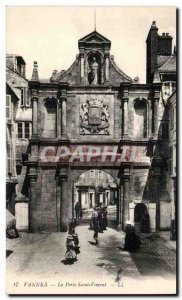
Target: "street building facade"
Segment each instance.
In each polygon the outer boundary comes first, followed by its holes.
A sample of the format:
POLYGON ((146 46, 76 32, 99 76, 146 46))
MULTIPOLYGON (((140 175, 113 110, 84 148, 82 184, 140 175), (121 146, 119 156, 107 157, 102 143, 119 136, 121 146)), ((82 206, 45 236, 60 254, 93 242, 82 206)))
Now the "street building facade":
POLYGON ((21 230, 28 230, 28 185, 26 179, 26 173, 27 167, 23 163, 27 156, 28 150, 29 140, 31 136, 32 118, 32 109, 30 103, 30 99, 28 85, 28 81, 26 78, 26 64, 22 56, 13 54, 6 54, 6 97, 7 105, 6 103, 7 131, 7 173, 9 177, 7 180, 7 209, 14 215, 16 215, 17 223, 17 228, 21 230))

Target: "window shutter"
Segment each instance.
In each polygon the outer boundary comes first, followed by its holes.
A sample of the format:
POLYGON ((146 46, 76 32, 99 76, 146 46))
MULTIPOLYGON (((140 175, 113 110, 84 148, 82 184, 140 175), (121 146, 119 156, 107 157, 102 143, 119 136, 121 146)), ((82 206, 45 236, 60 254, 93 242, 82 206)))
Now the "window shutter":
POLYGON ((6 117, 7 119, 11 119, 11 96, 10 95, 6 95, 6 117))

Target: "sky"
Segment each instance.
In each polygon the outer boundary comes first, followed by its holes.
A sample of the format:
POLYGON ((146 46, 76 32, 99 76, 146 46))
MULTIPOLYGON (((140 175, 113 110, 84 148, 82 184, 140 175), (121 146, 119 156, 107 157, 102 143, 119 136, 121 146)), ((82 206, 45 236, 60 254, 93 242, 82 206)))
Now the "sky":
MULTIPOLYGON (((26 76, 30 80, 33 67, 33 61, 37 61, 39 68, 39 78, 50 78, 54 69, 59 71, 68 69, 75 59, 78 49, 78 40, 94 30, 94 7, 77 7, 55 6, 8 6, 6 10, 6 53, 11 54, 17 54, 22 55, 26 63, 26 76)), ((176 9, 172 6, 135 7, 131 6, 126 6, 110 7, 96 7, 96 30, 111 41, 111 48, 110 52, 114 57, 115 61, 120 69, 132 78, 139 76, 141 84, 146 82, 146 40, 148 32, 153 21, 155 20, 159 29, 158 33, 168 32, 173 38, 173 47, 176 43, 176 9)))

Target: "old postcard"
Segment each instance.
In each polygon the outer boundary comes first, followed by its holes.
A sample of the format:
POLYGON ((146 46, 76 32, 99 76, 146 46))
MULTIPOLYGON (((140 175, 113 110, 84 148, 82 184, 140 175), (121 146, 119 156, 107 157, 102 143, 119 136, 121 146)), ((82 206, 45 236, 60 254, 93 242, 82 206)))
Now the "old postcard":
POLYGON ((172 6, 134 7, 121 6, 117 7, 7 6, 6 11, 6 143, 7 147, 6 188, 6 294, 115 295, 133 294, 162 295, 176 295, 176 177, 176 101, 177 85, 176 62, 177 58, 176 23, 176 8, 172 6))

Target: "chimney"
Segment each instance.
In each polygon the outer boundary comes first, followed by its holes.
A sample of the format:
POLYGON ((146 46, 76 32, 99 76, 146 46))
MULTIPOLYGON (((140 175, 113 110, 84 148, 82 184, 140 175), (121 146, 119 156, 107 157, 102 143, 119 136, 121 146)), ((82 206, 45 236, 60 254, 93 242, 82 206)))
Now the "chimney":
POLYGON ((151 83, 153 79, 153 74, 157 60, 157 49, 158 33, 158 29, 156 25, 156 21, 153 21, 147 37, 146 44, 147 44, 146 51, 147 51, 146 56, 147 62, 146 60, 146 65, 147 83, 151 83))
POLYGON ((172 37, 168 34, 170 33, 165 33, 165 34, 163 33, 161 37, 159 34, 158 39, 158 50, 157 48, 158 55, 169 56, 173 55, 172 54, 172 37))
POLYGON ((146 65, 147 83, 152 83, 154 72, 156 68, 157 60, 158 56, 171 56, 172 54, 172 37, 168 34, 170 33, 162 33, 162 35, 158 35, 158 29, 155 21, 153 21, 150 29, 148 35, 146 42, 147 44, 147 52, 146 56, 147 58, 146 65))
POLYGON ((38 65, 36 61, 34 61, 34 63, 32 75, 31 81, 35 81, 33 82, 38 81, 39 81, 38 69, 38 65))

